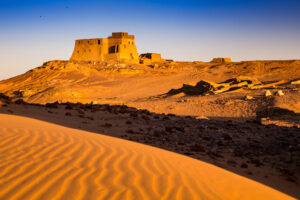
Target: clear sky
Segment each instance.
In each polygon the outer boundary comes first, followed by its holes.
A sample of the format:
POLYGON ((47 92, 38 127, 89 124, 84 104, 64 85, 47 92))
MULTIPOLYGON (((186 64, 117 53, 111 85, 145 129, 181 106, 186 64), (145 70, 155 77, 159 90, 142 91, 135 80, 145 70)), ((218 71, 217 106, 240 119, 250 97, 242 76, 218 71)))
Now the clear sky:
POLYGON ((190 61, 198 60, 207 61, 214 57, 231 57, 234 61, 247 60, 276 59, 300 59, 300 0, 160 0, 113 0, 17 0, 0 0, 0 80, 23 73, 28 70, 41 65, 45 61, 57 59, 69 59, 72 53, 75 39, 102 37, 107 37, 113 32, 127 32, 136 36, 136 43, 139 53, 152 52, 162 53, 163 58, 190 61))

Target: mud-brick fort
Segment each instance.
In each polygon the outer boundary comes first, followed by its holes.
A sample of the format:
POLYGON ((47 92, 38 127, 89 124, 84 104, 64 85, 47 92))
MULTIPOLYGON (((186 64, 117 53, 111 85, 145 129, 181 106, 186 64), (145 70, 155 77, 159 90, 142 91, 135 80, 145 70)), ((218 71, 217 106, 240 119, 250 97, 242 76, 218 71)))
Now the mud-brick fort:
POLYGON ((117 32, 111 34, 113 35, 107 38, 84 39, 76 40, 75 45, 74 51, 72 55, 71 60, 82 61, 104 61, 117 60, 127 62, 125 61, 135 62, 139 62, 139 55, 137 51, 135 44, 135 39, 134 35, 129 35, 125 32, 117 32))
MULTIPOLYGON (((103 38, 85 39, 76 40, 74 50, 72 55, 70 59, 72 61, 84 61, 88 62, 109 61, 114 61, 136 63, 145 64, 149 64, 162 62, 167 60, 161 58, 161 55, 157 53, 147 53, 139 55, 135 43, 135 39, 134 35, 130 35, 126 32, 114 32, 111 36, 107 38, 103 38)), ((210 62, 217 63, 226 63, 231 62, 231 58, 215 58, 210 62)))

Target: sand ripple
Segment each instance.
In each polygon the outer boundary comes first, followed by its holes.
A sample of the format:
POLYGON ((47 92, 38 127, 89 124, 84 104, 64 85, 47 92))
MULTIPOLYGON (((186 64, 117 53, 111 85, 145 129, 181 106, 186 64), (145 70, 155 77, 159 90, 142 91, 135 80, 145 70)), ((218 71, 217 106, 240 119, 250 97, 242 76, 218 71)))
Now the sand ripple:
POLYGON ((209 164, 159 149, 119 139, 64 127, 28 118, 5 115, 0 115, 0 199, 119 199, 139 199, 143 200, 152 199, 248 199, 293 199, 268 187, 218 168, 209 164))

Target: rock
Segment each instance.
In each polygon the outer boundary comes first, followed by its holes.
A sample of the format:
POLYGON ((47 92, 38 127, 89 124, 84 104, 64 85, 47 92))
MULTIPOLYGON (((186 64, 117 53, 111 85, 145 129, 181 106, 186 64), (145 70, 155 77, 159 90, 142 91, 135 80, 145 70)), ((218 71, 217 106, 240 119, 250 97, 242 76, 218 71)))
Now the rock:
POLYGON ((153 136, 154 135, 156 137, 160 137, 166 134, 164 131, 158 130, 154 130, 153 136))
POLYGON ((137 117, 138 116, 137 113, 133 113, 135 112, 131 113, 130 112, 130 117, 137 117))
POLYGON ((205 116, 197 116, 196 119, 202 119, 209 120, 209 118, 205 116))
POLYGON ((246 163, 242 163, 240 167, 243 168, 248 168, 248 165, 246 163))
POLYGON ((10 98, 4 94, 2 93, 0 93, 0 99, 9 100, 10 100, 10 98))
POLYGON ((184 152, 184 155, 189 155, 187 156, 191 155, 195 155, 191 152, 184 152))
POLYGON ((266 90, 264 94, 265 97, 272 96, 273 95, 271 91, 270 90, 266 90))
POLYGON ((224 134, 223 136, 224 140, 228 140, 226 141, 231 140, 232 140, 232 137, 228 134, 224 134))
POLYGON ((131 129, 127 129, 125 132, 130 134, 134 134, 135 132, 131 129))
POLYGON ((45 107, 48 108, 53 108, 57 109, 58 107, 58 103, 46 103, 45 107))
POLYGON ((108 123, 104 123, 106 124, 102 124, 101 127, 107 128, 111 128, 112 126, 112 124, 108 123))
POLYGON ((227 164, 232 165, 230 166, 235 166, 237 164, 235 160, 231 159, 230 158, 227 162, 227 164))
POLYGON ((157 114, 156 116, 155 114, 154 119, 160 119, 160 118, 157 114))
POLYGON ((215 151, 208 151, 207 154, 210 158, 215 159, 216 159, 217 157, 222 158, 224 157, 217 152, 215 151))
POLYGON ((165 118, 164 116, 162 120, 165 120, 163 121, 168 120, 169 120, 171 119, 167 116, 165 116, 165 118))
POLYGON ((245 172, 249 175, 253 175, 254 174, 250 171, 245 172))
POLYGON ((290 83, 294 85, 295 84, 300 84, 300 80, 297 80, 290 83))
POLYGON ((205 151, 204 147, 200 146, 202 145, 196 144, 190 147, 191 151, 200 152, 205 152, 205 151))
POLYGON ((185 132, 185 131, 184 127, 174 127, 177 131, 184 132, 185 132))
POLYGON ((143 119, 147 121, 151 120, 150 119, 148 116, 144 115, 143 114, 142 119, 143 119))
POLYGON ((184 84, 183 85, 181 88, 177 89, 172 89, 166 94, 171 95, 176 95, 180 93, 184 93, 186 95, 204 95, 213 94, 213 93, 216 89, 211 83, 201 80, 195 86, 184 84))
POLYGON ((277 90, 279 91, 275 92, 275 95, 278 96, 284 96, 284 94, 282 90, 277 90))
POLYGON ((71 116, 72 114, 68 112, 67 113, 66 111, 65 116, 71 116))
POLYGON ((235 149, 233 153, 234 155, 234 156, 238 157, 242 157, 244 154, 243 150, 242 150, 238 148, 236 149, 235 149))
POLYGON ((81 110, 77 110, 79 114, 82 114, 83 116, 84 112, 84 111, 81 110))
POLYGON ((255 98, 253 96, 247 95, 245 96, 245 100, 253 100, 255 98))
POLYGON ((256 167, 259 167, 264 164, 258 159, 253 159, 252 158, 251 163, 255 164, 256 167))
POLYGON ((281 170, 283 174, 290 176, 294 176, 295 175, 295 171, 294 171, 290 169, 285 168, 281 170))
POLYGON ((24 91, 15 91, 12 93, 16 96, 14 97, 23 97, 24 93, 24 91))
POLYGON ((172 133, 174 128, 172 127, 165 127, 165 131, 171 133, 172 133))
POLYGON ((24 99, 19 99, 13 102, 16 104, 24 104, 22 105, 27 104, 22 100, 24 99))
POLYGON ((90 116, 89 117, 85 117, 90 120, 94 120, 94 118, 90 116))
POLYGON ((65 109, 70 110, 72 110, 74 108, 70 105, 66 105, 65 109))

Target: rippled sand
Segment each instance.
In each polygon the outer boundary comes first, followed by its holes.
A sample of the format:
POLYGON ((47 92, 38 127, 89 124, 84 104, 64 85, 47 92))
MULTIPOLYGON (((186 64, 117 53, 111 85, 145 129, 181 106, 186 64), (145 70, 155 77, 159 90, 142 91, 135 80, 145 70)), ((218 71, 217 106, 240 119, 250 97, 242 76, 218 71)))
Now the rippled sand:
POLYGON ((209 164, 180 155, 148 146, 128 141, 56 125, 28 118, 0 114, 0 199, 119 199, 185 199, 189 200, 196 199, 277 199, 282 200, 291 198, 277 191, 209 164))

